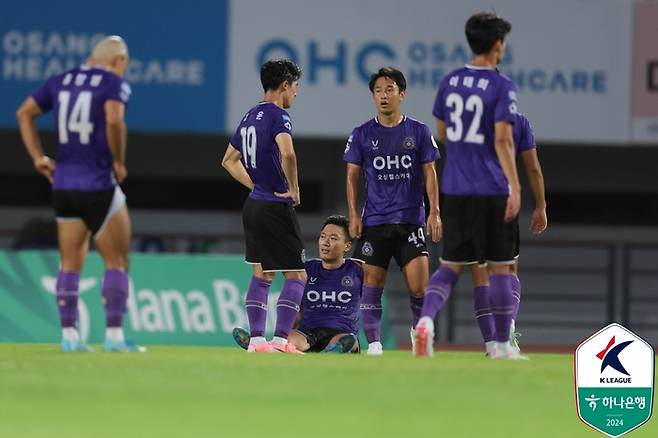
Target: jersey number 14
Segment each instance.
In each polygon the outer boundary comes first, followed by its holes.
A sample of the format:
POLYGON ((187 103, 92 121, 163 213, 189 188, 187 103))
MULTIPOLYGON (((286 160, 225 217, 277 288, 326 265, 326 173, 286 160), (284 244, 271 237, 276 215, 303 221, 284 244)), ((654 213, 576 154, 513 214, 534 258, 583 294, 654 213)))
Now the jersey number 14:
POLYGON ((90 117, 92 97, 92 92, 88 91, 80 91, 69 115, 69 107, 71 95, 71 91, 61 91, 58 95, 59 108, 58 115, 58 131, 60 144, 65 144, 69 142, 69 132, 78 133, 80 144, 89 144, 94 125, 90 121, 90 117))

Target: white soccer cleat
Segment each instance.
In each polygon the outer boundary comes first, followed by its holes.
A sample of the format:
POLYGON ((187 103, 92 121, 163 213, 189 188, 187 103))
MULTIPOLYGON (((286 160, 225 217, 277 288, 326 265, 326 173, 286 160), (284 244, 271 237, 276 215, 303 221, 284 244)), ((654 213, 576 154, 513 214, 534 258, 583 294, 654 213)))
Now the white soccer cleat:
POLYGON ((382 356, 383 354, 383 347, 381 343, 382 342, 377 341, 375 342, 369 343, 367 352, 366 354, 370 356, 382 356))
POLYGON ((414 330, 415 342, 414 355, 422 357, 424 356, 429 357, 433 357, 434 353, 433 345, 434 341, 434 323, 429 317, 422 317, 414 330))
POLYGON ((518 349, 513 347, 508 340, 508 342, 497 342, 494 350, 490 357, 495 360, 529 360, 527 356, 522 355, 518 349))

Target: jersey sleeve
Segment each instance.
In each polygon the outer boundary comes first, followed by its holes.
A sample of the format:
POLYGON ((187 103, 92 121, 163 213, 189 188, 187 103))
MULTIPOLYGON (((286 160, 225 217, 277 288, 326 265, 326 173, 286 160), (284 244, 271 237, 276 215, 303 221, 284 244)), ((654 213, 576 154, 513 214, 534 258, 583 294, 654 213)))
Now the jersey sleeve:
POLYGON ((435 161, 441 158, 438 146, 435 141, 428 126, 423 124, 421 126, 419 138, 420 142, 419 148, 421 153, 421 160, 423 164, 435 161))
POLYGON ((438 119, 443 121, 445 118, 443 100, 442 98, 444 86, 444 79, 441 82, 435 98, 432 114, 438 119))
POLYGON ((44 83, 40 88, 33 92, 31 96, 35 101, 41 110, 41 111, 45 113, 50 111, 53 107, 53 84, 56 77, 53 77, 44 83))
POLYGON ((497 122, 506 121, 515 124, 517 111, 517 92, 516 87, 512 81, 503 78, 500 83, 498 98, 496 102, 494 117, 494 121, 497 122))
POLYGON ((536 147, 533 129, 528 119, 522 116, 521 121, 521 134, 519 143, 517 146, 519 152, 535 149, 536 147))
POLYGON ((278 134, 283 133, 287 133, 292 135, 292 121, 289 115, 284 111, 279 112, 281 113, 275 113, 273 117, 271 128, 271 132, 272 138, 275 138, 278 134))
POLYGON ((112 79, 107 87, 105 99, 118 101, 124 104, 127 104, 130 98, 132 91, 130 85, 125 81, 117 77, 112 77, 112 79))
POLYGON ((362 151, 361 146, 359 139, 359 133, 358 129, 354 129, 352 133, 348 139, 344 152, 343 159, 346 162, 359 165, 362 165, 363 161, 362 151))

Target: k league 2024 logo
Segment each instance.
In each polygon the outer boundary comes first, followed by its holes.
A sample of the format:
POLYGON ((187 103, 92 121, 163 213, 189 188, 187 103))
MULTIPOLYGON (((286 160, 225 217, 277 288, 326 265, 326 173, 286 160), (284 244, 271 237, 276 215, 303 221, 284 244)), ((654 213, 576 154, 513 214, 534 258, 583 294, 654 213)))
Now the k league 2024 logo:
POLYGON ((578 415, 583 422, 598 431, 611 437, 617 437, 636 429, 649 420, 652 410, 653 402, 655 367, 655 356, 653 348, 639 336, 619 324, 613 323, 602 329, 580 344, 575 351, 575 370, 576 392, 578 415))

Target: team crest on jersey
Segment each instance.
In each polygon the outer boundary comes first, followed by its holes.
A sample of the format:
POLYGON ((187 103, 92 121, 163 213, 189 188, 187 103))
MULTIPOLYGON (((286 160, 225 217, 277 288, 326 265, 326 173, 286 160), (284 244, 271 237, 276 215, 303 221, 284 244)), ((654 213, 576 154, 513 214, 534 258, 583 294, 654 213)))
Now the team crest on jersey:
POLYGON ((344 276, 341 281, 341 285, 344 287, 349 287, 353 286, 354 282, 352 278, 353 277, 348 276, 344 276))
POLYGON ((372 256, 374 251, 372 246, 371 243, 366 241, 363 245, 361 251, 364 255, 368 256, 372 256))
POLYGON ((412 138, 414 137, 405 137, 403 141, 403 148, 407 150, 411 150, 415 148, 415 140, 412 138))

